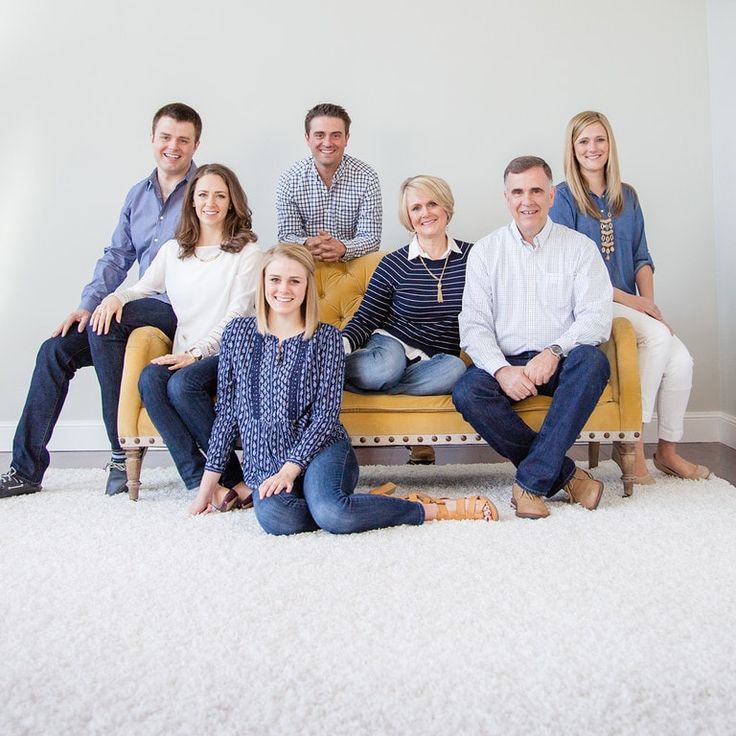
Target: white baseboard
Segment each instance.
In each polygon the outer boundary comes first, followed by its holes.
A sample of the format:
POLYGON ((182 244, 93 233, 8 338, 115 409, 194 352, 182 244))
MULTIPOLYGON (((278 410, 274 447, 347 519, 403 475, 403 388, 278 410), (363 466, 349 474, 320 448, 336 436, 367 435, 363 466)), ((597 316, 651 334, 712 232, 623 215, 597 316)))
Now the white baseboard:
MULTIPOLYGON (((99 421, 67 421, 58 423, 49 447, 50 451, 103 451, 110 449, 103 423, 99 421)), ((687 443, 702 442, 718 442, 736 449, 736 417, 720 412, 689 412, 685 418, 685 430, 683 442, 687 443)), ((0 422, 0 452, 10 452, 16 425, 9 422, 0 422)), ((656 442, 656 420, 644 427, 645 442, 656 442)))

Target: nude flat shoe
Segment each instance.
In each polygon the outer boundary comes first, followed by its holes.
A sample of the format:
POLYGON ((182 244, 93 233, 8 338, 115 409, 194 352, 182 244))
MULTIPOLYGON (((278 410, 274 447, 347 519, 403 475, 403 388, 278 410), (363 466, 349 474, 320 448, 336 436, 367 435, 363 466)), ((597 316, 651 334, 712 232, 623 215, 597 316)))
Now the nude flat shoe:
POLYGON ((658 460, 655 453, 653 456, 653 462, 656 468, 665 474, 687 480, 704 480, 710 478, 711 472, 707 466, 700 465, 696 465, 696 469, 691 474, 682 474, 658 460))
MULTIPOLYGON (((645 475, 635 475, 633 480, 634 484, 643 485, 652 485, 657 483, 655 479, 648 471, 645 475)), ((612 448, 611 458, 615 461, 623 473, 623 467, 621 457, 620 450, 617 444, 614 444, 612 448)))

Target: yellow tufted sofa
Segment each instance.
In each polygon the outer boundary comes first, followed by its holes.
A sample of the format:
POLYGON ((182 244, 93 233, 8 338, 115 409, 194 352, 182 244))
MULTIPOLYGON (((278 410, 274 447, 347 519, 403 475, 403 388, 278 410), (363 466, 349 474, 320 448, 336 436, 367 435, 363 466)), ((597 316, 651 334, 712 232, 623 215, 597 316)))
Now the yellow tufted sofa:
MULTIPOLYGON (((450 396, 365 395, 344 392, 341 419, 355 447, 403 445, 463 445, 484 444, 483 440, 455 409, 450 396)), ((589 444, 589 461, 592 468, 597 465, 600 442, 619 441, 625 469, 623 477, 625 495, 631 495, 633 488, 633 443, 640 437, 641 419, 641 402, 636 343, 633 329, 627 320, 619 318, 614 320, 611 339, 601 347, 611 363, 611 379, 578 439, 589 444)), ((126 450, 129 492, 133 500, 138 499, 142 458, 148 447, 164 446, 143 405, 137 387, 139 373, 151 359, 169 352, 171 343, 161 331, 152 327, 143 327, 132 332, 126 351, 118 419, 121 446, 126 450)), ((383 254, 374 253, 346 263, 318 264, 317 285, 320 302, 320 319, 342 329, 358 307, 373 271, 383 254)), ((538 395, 520 402, 514 408, 530 427, 539 430, 551 400, 538 395)))

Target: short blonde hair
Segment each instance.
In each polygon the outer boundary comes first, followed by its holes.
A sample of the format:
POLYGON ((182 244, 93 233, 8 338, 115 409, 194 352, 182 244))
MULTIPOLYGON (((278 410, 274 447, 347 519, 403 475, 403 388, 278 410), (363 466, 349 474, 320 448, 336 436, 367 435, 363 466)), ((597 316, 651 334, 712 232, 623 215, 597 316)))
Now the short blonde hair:
POLYGON ((601 220, 601 213, 591 198, 589 192, 589 187, 581 171, 575 153, 575 142, 585 128, 594 123, 600 123, 606 131, 609 147, 608 158, 605 169, 605 176, 609 208, 612 216, 617 216, 623 211, 624 201, 616 142, 610 123, 603 113, 593 111, 584 111, 575 115, 567 124, 564 155, 564 164, 565 178, 575 201, 579 211, 601 220))
POLYGON ((319 325, 319 313, 315 271, 315 262, 313 256, 306 246, 298 244, 281 243, 274 246, 267 251, 263 260, 256 296, 256 320, 258 331, 262 334, 268 334, 268 317, 270 308, 265 297, 265 272, 269 264, 278 258, 287 258, 295 261, 305 268, 307 275, 306 289, 304 301, 301 306, 301 313, 305 327, 303 340, 311 339, 319 325))
POLYGON ((413 232, 407 206, 408 189, 421 190, 427 194, 443 208, 447 215, 448 224, 454 213, 454 199, 450 187, 444 179, 427 175, 419 175, 407 178, 401 185, 399 195, 399 218, 401 223, 409 232, 413 232))

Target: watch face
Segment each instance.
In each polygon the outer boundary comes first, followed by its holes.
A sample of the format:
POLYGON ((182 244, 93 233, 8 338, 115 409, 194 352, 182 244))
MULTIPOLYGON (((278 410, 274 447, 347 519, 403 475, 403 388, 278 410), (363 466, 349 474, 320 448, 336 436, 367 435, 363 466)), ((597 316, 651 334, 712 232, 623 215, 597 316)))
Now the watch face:
POLYGON ((549 346, 552 353, 558 357, 562 356, 562 350, 560 346, 555 344, 549 346))

